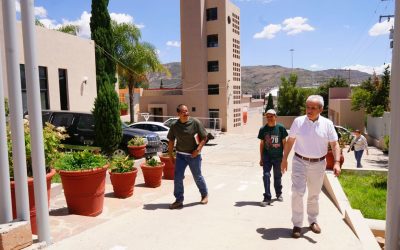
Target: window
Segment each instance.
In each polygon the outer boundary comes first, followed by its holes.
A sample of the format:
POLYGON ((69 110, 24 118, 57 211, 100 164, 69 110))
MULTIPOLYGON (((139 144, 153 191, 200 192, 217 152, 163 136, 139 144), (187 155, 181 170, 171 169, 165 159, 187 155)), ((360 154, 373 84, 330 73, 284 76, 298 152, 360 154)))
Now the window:
POLYGON ((61 110, 69 110, 68 95, 68 91, 67 74, 67 70, 65 69, 58 69, 59 79, 59 84, 60 102, 61 110))
POLYGON ((212 34, 214 35, 208 35, 207 38, 207 47, 218 47, 218 35, 216 34, 212 34))
POLYGON ((208 21, 217 20, 218 18, 218 12, 216 7, 214 8, 210 8, 206 10, 206 20, 208 21))
POLYGON ((208 85, 208 95, 219 95, 219 85, 217 84, 212 84, 208 85))
POLYGON ((79 118, 78 124, 77 125, 77 129, 84 130, 94 130, 94 116, 92 115, 81 115, 79 118))
POLYGON ((219 70, 219 62, 217 61, 208 61, 208 72, 218 72, 219 70))
POLYGON ((74 116, 73 114, 65 113, 55 113, 53 117, 52 124, 57 127, 63 127, 67 128, 72 125, 73 120, 74 116))
POLYGON ((209 123, 209 127, 212 129, 220 129, 219 116, 219 109, 209 109, 209 119, 210 117, 209 123))
MULTIPOLYGON (((41 108, 44 109, 49 109, 48 85, 47 71, 47 67, 45 67, 39 66, 39 80, 40 88, 41 108)), ((22 96, 23 108, 24 114, 27 110, 27 92, 26 83, 25 68, 24 64, 20 64, 20 68, 21 88, 22 96)))

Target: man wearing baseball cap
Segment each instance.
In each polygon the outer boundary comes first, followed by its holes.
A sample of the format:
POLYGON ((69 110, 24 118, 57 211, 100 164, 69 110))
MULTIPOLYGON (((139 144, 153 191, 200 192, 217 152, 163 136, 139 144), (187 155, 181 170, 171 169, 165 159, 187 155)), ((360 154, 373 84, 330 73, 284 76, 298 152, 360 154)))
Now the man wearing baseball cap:
POLYGON ((274 187, 277 201, 283 201, 282 192, 282 183, 281 179, 282 175, 281 170, 281 163, 283 155, 283 150, 288 134, 285 128, 282 124, 276 122, 277 115, 275 109, 269 109, 265 114, 267 120, 267 124, 260 128, 258 136, 258 139, 260 139, 260 161, 259 163, 263 168, 264 197, 262 202, 259 204, 262 206, 266 206, 271 204, 271 199, 272 197, 270 189, 270 185, 271 169, 273 170, 274 182, 274 187))

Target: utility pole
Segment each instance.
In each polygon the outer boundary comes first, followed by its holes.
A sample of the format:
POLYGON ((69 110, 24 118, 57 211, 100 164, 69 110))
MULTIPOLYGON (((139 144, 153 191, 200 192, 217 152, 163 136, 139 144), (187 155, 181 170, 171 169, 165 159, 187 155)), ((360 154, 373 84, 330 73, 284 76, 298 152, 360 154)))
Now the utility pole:
POLYGON ((291 52, 291 72, 293 72, 293 55, 294 49, 290 49, 289 51, 291 52))

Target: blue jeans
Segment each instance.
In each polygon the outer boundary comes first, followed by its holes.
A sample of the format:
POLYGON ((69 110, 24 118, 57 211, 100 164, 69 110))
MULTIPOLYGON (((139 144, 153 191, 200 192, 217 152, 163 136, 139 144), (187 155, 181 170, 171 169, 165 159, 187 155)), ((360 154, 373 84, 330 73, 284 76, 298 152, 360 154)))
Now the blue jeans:
POLYGON ((263 180, 265 192, 264 195, 264 200, 271 200, 272 195, 271 197, 270 185, 271 169, 273 169, 274 181, 274 186, 275 192, 277 197, 281 195, 282 193, 282 180, 281 163, 282 159, 269 159, 271 158, 265 155, 264 154, 263 161, 263 180))
POLYGON ((176 158, 174 184, 174 195, 177 202, 183 202, 184 198, 184 187, 183 182, 185 170, 188 165, 192 173, 195 182, 200 192, 202 197, 207 196, 208 192, 206 184, 201 172, 201 163, 202 159, 200 154, 197 157, 193 158, 189 155, 184 155, 177 152, 176 158))
POLYGON ((362 167, 361 162, 361 160, 364 150, 360 150, 358 151, 354 151, 355 158, 357 162, 357 168, 361 168, 362 167))

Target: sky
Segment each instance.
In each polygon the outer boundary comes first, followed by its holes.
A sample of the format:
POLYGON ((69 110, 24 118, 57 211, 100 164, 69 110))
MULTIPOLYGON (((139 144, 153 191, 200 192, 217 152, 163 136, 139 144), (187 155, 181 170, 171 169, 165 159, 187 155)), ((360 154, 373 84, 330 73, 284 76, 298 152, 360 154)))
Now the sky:
MULTIPOLYGON (((310 70, 339 69, 355 69, 369 73, 381 73, 386 65, 391 63, 391 54, 389 32, 394 23, 394 18, 383 17, 380 23, 380 16, 394 15, 394 0, 230 0, 240 8, 241 52, 241 66, 264 65, 279 65, 288 67, 302 68, 310 70)), ((156 47, 161 63, 180 62, 180 19, 179 0, 110 0, 108 8, 111 18, 119 22, 128 22, 137 25, 142 33, 142 40, 151 43, 156 47)), ((85 0, 35 0, 35 15, 47 28, 56 28, 64 24, 74 24, 80 27, 80 36, 90 39, 90 30, 89 26, 91 7, 91 1, 85 0)), ((17 0, 17 13, 20 5, 17 0)))

